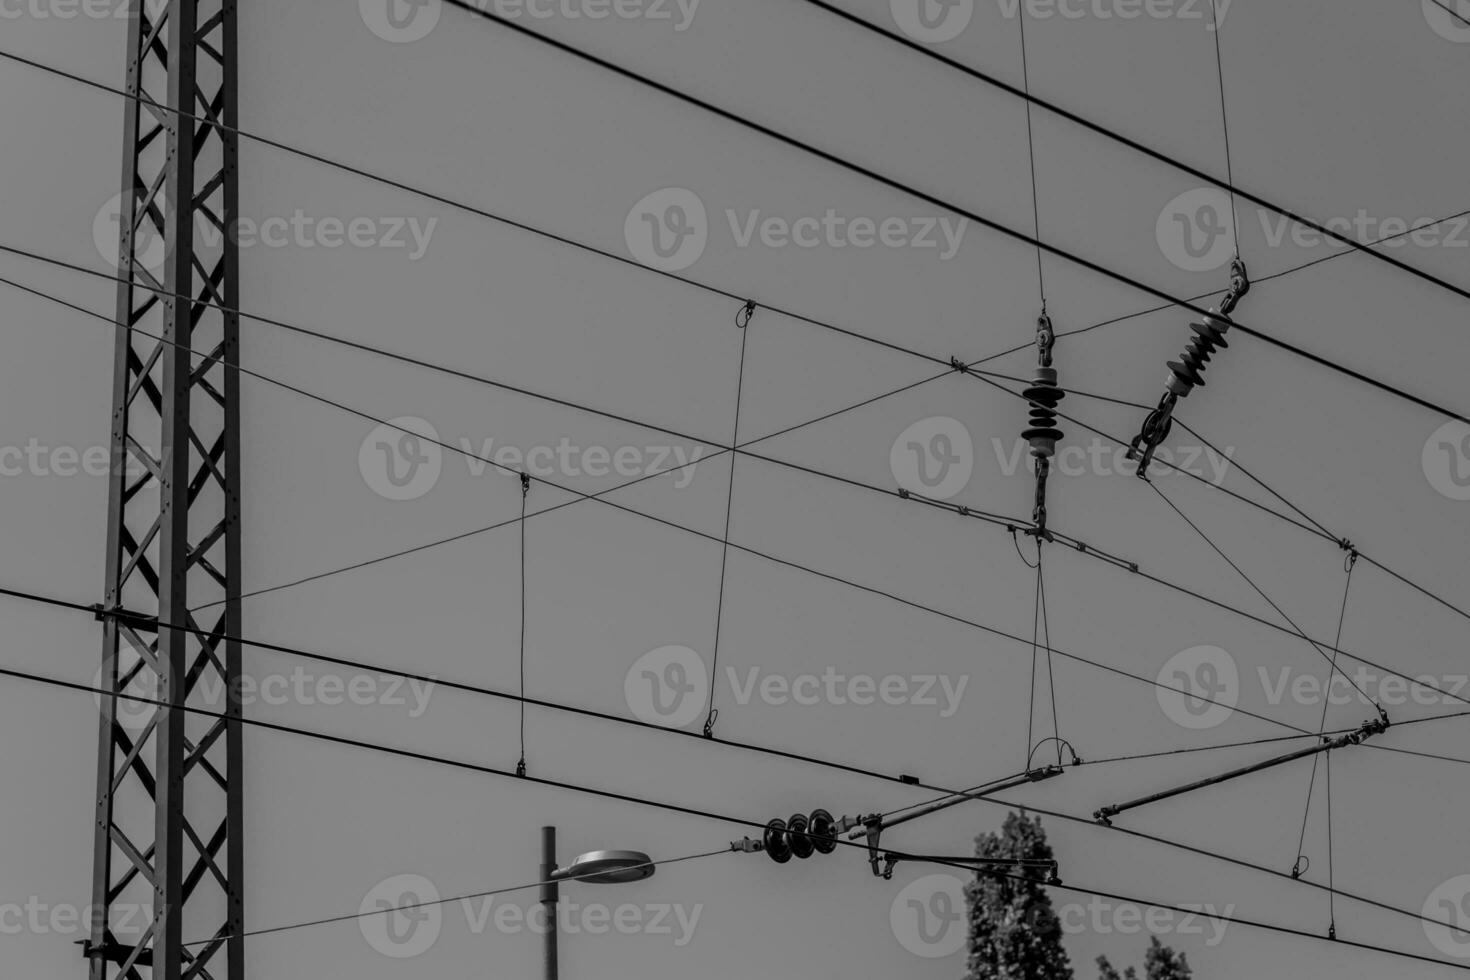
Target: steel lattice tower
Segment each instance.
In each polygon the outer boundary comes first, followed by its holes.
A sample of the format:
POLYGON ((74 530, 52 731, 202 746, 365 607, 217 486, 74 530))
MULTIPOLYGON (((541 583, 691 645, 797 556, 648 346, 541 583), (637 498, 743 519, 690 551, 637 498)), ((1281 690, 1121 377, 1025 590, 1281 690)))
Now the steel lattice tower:
POLYGON ((236 142, 237 104, 235 0, 137 0, 129 26, 128 93, 120 232, 112 423, 102 687, 225 714, 223 719, 104 697, 99 740, 92 935, 86 946, 90 980, 243 976, 241 733, 239 700, 217 693, 236 691, 240 668, 239 629, 240 542, 238 339, 238 310, 238 246, 232 241, 238 206, 236 142), (137 930, 121 929, 122 914, 140 905, 152 910, 137 930))

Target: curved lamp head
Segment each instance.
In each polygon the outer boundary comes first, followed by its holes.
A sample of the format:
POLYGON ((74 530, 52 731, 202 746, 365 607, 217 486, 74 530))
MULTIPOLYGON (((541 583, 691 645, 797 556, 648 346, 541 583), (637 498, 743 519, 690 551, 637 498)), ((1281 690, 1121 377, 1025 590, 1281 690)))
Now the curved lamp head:
POLYGON ((580 881, 607 884, 620 884, 641 881, 652 876, 656 869, 652 859, 647 854, 635 851, 611 850, 591 852, 581 855, 570 866, 558 870, 554 876, 557 880, 574 878, 580 881))

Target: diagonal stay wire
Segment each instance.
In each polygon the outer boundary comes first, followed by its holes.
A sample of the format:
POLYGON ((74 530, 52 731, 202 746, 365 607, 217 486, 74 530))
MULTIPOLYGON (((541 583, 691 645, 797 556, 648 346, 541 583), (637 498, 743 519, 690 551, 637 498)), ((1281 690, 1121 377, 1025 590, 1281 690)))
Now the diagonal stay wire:
MULTIPOLYGON (((243 725, 311 739, 492 776, 517 778, 510 772, 467 761, 418 752, 369 741, 324 733, 251 718, 228 718, 224 714, 72 682, 0 666, 0 676, 172 710, 230 721, 243 725)), ((764 823, 692 807, 569 782, 528 776, 517 781, 759 830, 765 830, 764 823)), ((1063 883, 1050 887, 1182 912, 1190 911, 1160 902, 1131 898, 1063 883)), ((1470 965, 1451 963, 1411 953, 1339 939, 1337 944, 1470 970, 1470 965)), ((1250 868, 1248 863, 1124 828, 1109 829, 1250 868)), ((1214 916, 1222 920, 1321 941, 1321 936, 1292 928, 1236 917, 1214 916)), ((975 800, 1013 809, 1019 807, 1060 819, 1100 826, 1082 818, 978 795, 975 800)), ((1342 896, 1444 927, 1447 923, 1369 899, 1338 891, 1342 896)), ((868 852, 868 844, 839 838, 836 843, 868 852)), ((957 863, 952 866, 973 873, 974 867, 957 863)), ((1018 880, 1035 881, 1029 877, 1009 876, 1018 880)), ((990 871, 986 873, 1005 876, 1001 871, 990 871)), ((1310 882, 1301 882, 1312 887, 1324 887, 1310 882)), ((887 852, 903 858, 902 852, 887 852)))
MULTIPOLYGON (((1344 678, 1359 694, 1376 707, 1377 703, 1363 691, 1361 687, 1337 667, 1336 656, 1329 657, 1321 644, 1307 636, 1290 616, 1255 583, 1253 579, 1234 561, 1191 519, 1151 481, 1149 485, 1162 500, 1221 558, 1290 625, 1295 634, 1308 643, 1321 657, 1329 662, 1333 671, 1344 678)), ((1335 644, 1333 650, 1339 652, 1335 644)))
MULTIPOLYGON (((275 585, 242 593, 238 598, 247 599, 284 590, 415 554, 503 528, 519 522, 520 518, 513 518, 380 556, 275 585)), ((749 447, 868 406, 882 399, 897 395, 952 375, 953 370, 925 378, 823 415, 741 443, 735 450, 749 447)), ((579 504, 585 500, 609 495, 664 475, 681 471, 681 467, 675 466, 643 475, 598 492, 530 512, 526 519, 531 519, 579 504)), ((702 457, 701 462, 706 462, 731 453, 732 449, 722 448, 702 457)), ((0 283, 31 291, 1 276, 0 283)), ((216 602, 196 607, 194 611, 220 604, 216 602)), ((91 312, 79 307, 72 306, 82 312, 91 312)))
MULTIPOLYGON (((599 870, 544 881, 498 888, 447 898, 409 903, 372 910, 294 922, 277 926, 248 930, 235 934, 220 934, 204 940, 197 940, 181 943, 185 947, 199 946, 239 938, 251 938, 352 921, 356 921, 379 916, 441 906, 533 890, 549 884, 572 881, 579 881, 599 875, 599 870)), ((653 860, 628 867, 629 871, 670 866, 731 853, 731 847, 667 859, 653 860)))
MULTIPOLYGON (((174 298, 201 308, 214 309, 246 319, 465 380, 693 442, 714 449, 722 449, 777 466, 894 498, 904 498, 901 491, 873 485, 790 461, 727 446, 658 425, 570 401, 450 367, 286 322, 253 314, 115 275, 5 244, 0 244, 0 251, 103 280, 135 287, 163 298, 174 298)), ((469 451, 380 420, 236 364, 215 358, 220 364, 301 394, 431 443, 440 448, 517 476, 521 472, 501 463, 475 455, 469 451)), ((535 475, 535 481, 636 514, 643 513, 535 475)), ((1007 528, 1026 522, 971 509, 969 515, 1007 528)), ((128 331, 160 342, 181 346, 130 325, 128 331)), ((116 327, 114 318, 89 310, 89 316, 116 327)), ((41 290, 28 289, 33 295, 52 298, 41 290)), ((955 509, 938 502, 928 502, 943 509, 955 509)), ((197 357, 211 356, 190 349, 197 357)))
MULTIPOLYGON (((1118 560, 1074 540, 1070 544, 1078 551, 1126 570, 1156 584, 1285 634, 1306 640, 1319 649, 1325 646, 1324 642, 1238 607, 1145 571, 1135 563, 1118 560)), ((1157 461, 1172 470, 1195 479, 1311 533, 1340 546, 1342 542, 1328 534, 1320 532, 1250 498, 1213 483, 1174 464, 1157 461)), ((1470 705, 1470 698, 1452 693, 1420 678, 1416 678, 1361 655, 1334 648, 1335 653, 1401 678, 1410 684, 1470 705)), ((1121 445, 1117 437, 1065 413, 1058 412, 1059 416, 1103 437, 1121 445)), ((979 379, 1017 397, 1024 397, 1021 393, 1012 391, 980 375, 979 379)), ((1053 534, 1059 538, 1066 537, 1058 533, 1053 534)))

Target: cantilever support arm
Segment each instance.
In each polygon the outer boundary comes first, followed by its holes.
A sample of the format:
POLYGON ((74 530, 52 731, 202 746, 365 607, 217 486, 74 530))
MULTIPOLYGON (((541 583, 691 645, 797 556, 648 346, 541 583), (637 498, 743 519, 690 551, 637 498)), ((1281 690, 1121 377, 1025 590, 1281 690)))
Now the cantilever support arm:
POLYGON ((1126 811, 1179 796, 1326 752, 1360 744, 1368 738, 1386 732, 1390 725, 1387 715, 1383 715, 1352 732, 1336 738, 1324 739, 1321 744, 1269 759, 1259 763, 1121 804, 1103 807, 1094 813, 1095 820, 1111 826, 1111 818, 1126 811))

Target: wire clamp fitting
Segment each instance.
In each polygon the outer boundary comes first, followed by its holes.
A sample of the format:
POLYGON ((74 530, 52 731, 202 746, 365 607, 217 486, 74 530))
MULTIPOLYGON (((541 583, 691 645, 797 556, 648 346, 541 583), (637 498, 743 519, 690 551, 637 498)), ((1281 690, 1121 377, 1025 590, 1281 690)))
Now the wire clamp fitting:
POLYGON ((743 330, 748 326, 757 310, 757 303, 753 300, 748 300, 740 311, 737 312, 735 319, 735 324, 738 328, 743 330))
POLYGON ((965 362, 957 356, 952 356, 950 360, 950 365, 953 370, 959 373, 965 374, 969 374, 971 370, 969 364, 965 362))

